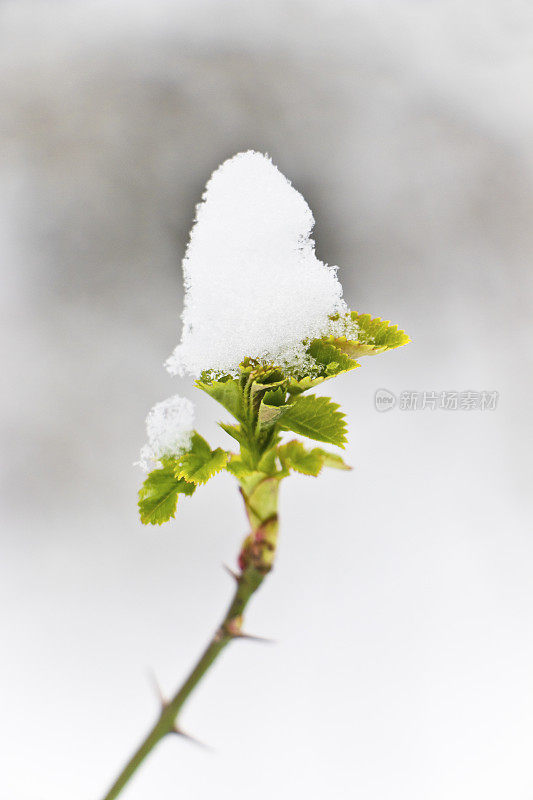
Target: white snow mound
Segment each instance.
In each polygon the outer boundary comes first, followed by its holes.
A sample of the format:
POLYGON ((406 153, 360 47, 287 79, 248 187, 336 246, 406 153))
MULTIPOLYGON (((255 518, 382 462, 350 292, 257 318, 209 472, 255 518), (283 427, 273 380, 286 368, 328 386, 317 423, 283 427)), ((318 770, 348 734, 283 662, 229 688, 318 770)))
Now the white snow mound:
POLYGON ((211 176, 202 199, 196 210, 196 218, 183 262, 185 292, 182 340, 166 363, 169 372, 181 375, 188 373, 197 376, 204 370, 234 374, 246 356, 294 370, 305 363, 304 341, 327 333, 330 315, 347 311, 335 267, 328 266, 317 259, 310 234, 314 224, 313 214, 304 199, 267 156, 252 150, 236 155, 223 163, 211 176))

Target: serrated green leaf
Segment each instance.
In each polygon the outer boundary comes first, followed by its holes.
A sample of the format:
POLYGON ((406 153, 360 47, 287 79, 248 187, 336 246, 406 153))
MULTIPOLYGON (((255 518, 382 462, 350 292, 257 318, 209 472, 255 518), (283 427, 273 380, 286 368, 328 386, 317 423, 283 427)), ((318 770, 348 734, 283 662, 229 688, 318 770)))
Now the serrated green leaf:
POLYGON ((312 340, 307 351, 316 364, 312 375, 304 376, 299 379, 291 378, 287 390, 292 395, 300 394, 328 379, 332 378, 361 366, 354 359, 337 347, 332 337, 312 340))
POLYGON ((227 463, 226 466, 226 470, 239 480, 240 480, 251 471, 249 469, 242 459, 240 455, 233 455, 227 463))
POLYGON ((285 376, 280 368, 272 365, 267 365, 253 359, 246 358, 240 366, 240 382, 243 387, 250 380, 269 388, 273 388, 277 385, 281 384, 285 380, 285 376))
POLYGON ((245 441, 245 437, 243 433, 240 425, 233 425, 220 422, 217 424, 230 436, 236 440, 239 444, 243 444, 245 441))
POLYGON ((308 351, 315 361, 323 370, 323 374, 327 377, 333 377, 341 373, 349 371, 360 366, 356 361, 341 351, 333 342, 324 338, 314 340, 310 345, 308 351))
MULTIPOLYGON (((244 403, 248 409, 248 414, 249 422, 254 425, 258 430, 270 428, 277 419, 282 415, 282 411, 272 409, 268 400, 264 398, 268 396, 274 400, 274 408, 278 409, 279 403, 278 398, 285 395, 285 391, 282 387, 286 386, 287 380, 283 378, 274 382, 264 383, 258 380, 254 379, 249 386, 244 398, 244 403)), ((276 372, 271 376, 266 377, 275 377, 280 373, 276 372)))
MULTIPOLYGON (((276 397, 280 395, 280 389, 283 395, 283 388, 287 381, 286 377, 282 376, 279 380, 265 382, 264 376, 260 376, 262 380, 256 379, 253 380, 250 387, 250 392, 252 396, 258 395, 262 398, 267 394, 272 397, 276 397)), ((281 373, 277 372, 272 377, 276 376, 281 373)))
POLYGON ((212 451, 208 443, 196 432, 194 432, 191 441, 191 447, 189 451, 176 459, 175 476, 179 479, 184 479, 194 484, 204 484, 213 476, 225 467, 229 457, 229 453, 221 448, 212 451))
POLYGON ((285 389, 281 386, 279 386, 275 389, 270 389, 264 394, 263 398, 263 402, 270 406, 282 407, 285 403, 285 399, 286 395, 285 389))
POLYGON ((291 404, 277 405, 271 405, 262 400, 259 407, 258 414, 258 419, 257 426, 259 430, 265 430, 270 428, 280 420, 291 406, 291 404))
POLYGON ((326 467, 343 470, 349 471, 353 468, 347 464, 340 455, 333 453, 318 448, 314 448, 314 452, 320 455, 323 459, 323 465, 326 467))
POLYGON ((351 470, 351 467, 346 464, 340 455, 326 451, 320 448, 314 448, 311 450, 307 450, 302 443, 297 440, 293 440, 278 448, 278 453, 284 469, 290 468, 304 474, 316 476, 320 473, 323 467, 329 467, 344 470, 351 470))
POLYGON ((298 395, 310 389, 315 387, 328 378, 326 376, 320 377, 312 376, 304 376, 298 379, 292 376, 290 378, 288 386, 288 391, 290 395, 298 395))
MULTIPOLYGON (((356 312, 350 312, 341 320, 346 334, 337 336, 326 336, 312 341, 309 345, 307 352, 313 358, 315 365, 310 374, 296 378, 291 376, 287 389, 290 395, 298 395, 323 382, 360 366, 355 359, 367 355, 375 355, 408 343, 410 339, 402 330, 386 321, 356 312)), ((332 317, 333 322, 339 318, 332 317)))
POLYGON ((392 325, 389 321, 378 318, 373 318, 368 314, 361 314, 352 310, 350 314, 350 320, 355 324, 354 329, 355 335, 351 336, 348 332, 346 336, 338 337, 328 337, 327 341, 332 343, 344 353, 353 358, 368 355, 375 355, 407 344, 410 340, 406 333, 396 325, 392 325))
POLYGON ((241 422, 243 419, 243 413, 241 389, 237 380, 230 378, 224 378, 217 380, 205 380, 201 379, 196 382, 197 387, 205 392, 218 402, 236 418, 241 422))
POLYGON ((352 319, 357 325, 360 332, 358 338, 361 341, 388 349, 392 349, 407 344, 410 340, 406 333, 388 321, 377 318, 373 318, 368 314, 360 314, 354 311, 350 313, 352 319))
POLYGON ((278 448, 279 457, 285 469, 289 468, 295 470, 300 473, 316 477, 320 472, 324 464, 323 452, 316 448, 312 450, 307 450, 301 442, 297 440, 292 440, 278 448))
POLYGON ((344 420, 345 415, 337 410, 339 405, 332 402, 330 398, 311 395, 300 395, 295 398, 292 406, 286 413, 280 423, 280 427, 308 437, 312 439, 343 447, 346 440, 346 424, 344 420))
POLYGON ((176 478, 174 472, 175 464, 172 460, 165 463, 161 469, 154 470, 148 475, 139 491, 139 500, 138 505, 142 524, 160 525, 174 516, 179 493, 189 496, 194 493, 196 486, 192 483, 176 478))
POLYGON ((276 462, 277 456, 277 452, 275 447, 270 447, 261 457, 258 463, 258 470, 265 473, 269 475, 273 475, 277 470, 277 466, 276 462))

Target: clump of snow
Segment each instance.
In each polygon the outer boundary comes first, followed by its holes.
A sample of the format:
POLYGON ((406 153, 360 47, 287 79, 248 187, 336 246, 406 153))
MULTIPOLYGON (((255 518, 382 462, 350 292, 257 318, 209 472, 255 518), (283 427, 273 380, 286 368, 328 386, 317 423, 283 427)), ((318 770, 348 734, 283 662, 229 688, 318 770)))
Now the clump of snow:
POLYGON ((142 447, 138 464, 146 473, 161 466, 160 459, 164 457, 175 456, 185 452, 190 448, 194 422, 194 406, 191 401, 178 395, 175 395, 154 405, 146 419, 146 427, 148 438, 148 443, 142 447))
POLYGON ((352 319, 350 313, 347 314, 333 317, 329 322, 328 329, 325 335, 337 337, 345 337, 350 340, 355 340, 359 338, 360 328, 357 322, 352 319))
POLYGON ((303 197, 265 155, 249 150, 236 155, 222 164, 211 176, 201 202, 196 208, 196 218, 183 262, 185 292, 182 340, 166 363, 170 373, 198 375, 205 370, 234 375, 245 356, 277 364, 289 370, 305 369, 306 359, 304 341, 327 334, 331 315, 345 313, 346 309, 335 267, 328 266, 317 259, 310 235, 314 224, 312 212, 303 197))

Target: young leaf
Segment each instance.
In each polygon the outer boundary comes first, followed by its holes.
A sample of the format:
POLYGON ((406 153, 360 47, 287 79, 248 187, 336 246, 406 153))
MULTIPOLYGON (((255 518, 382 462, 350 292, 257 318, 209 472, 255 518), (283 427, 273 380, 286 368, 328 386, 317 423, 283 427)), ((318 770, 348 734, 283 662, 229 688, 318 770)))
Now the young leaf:
POLYGON ((280 420, 285 413, 291 406, 290 404, 285 404, 286 390, 280 387, 274 391, 270 391, 266 392, 260 403, 258 412, 257 427, 258 430, 265 430, 270 428, 280 420))
POLYGON ((208 394, 218 402, 238 420, 242 422, 243 416, 241 390, 238 381, 230 378, 215 380, 205 380, 201 379, 196 382, 197 386, 208 394))
POLYGON ((406 333, 388 321, 377 318, 373 318, 368 314, 362 314, 352 311, 349 316, 354 324, 355 336, 328 337, 327 341, 332 343, 349 357, 355 358, 367 355, 375 355, 407 344, 410 340, 406 333))
POLYGON ((341 351, 332 340, 330 341, 325 338, 314 340, 309 347, 309 353, 314 359, 317 364, 321 366, 322 374, 326 377, 333 377, 341 373, 349 371, 360 366, 356 361, 341 351))
POLYGON ((246 443, 246 438, 243 433, 242 429, 240 425, 233 425, 220 422, 217 424, 229 435, 242 445, 246 443))
POLYGON ((292 395, 299 394, 314 386, 328 379, 354 369, 361 365, 335 345, 338 343, 332 337, 312 340, 307 351, 314 361, 316 374, 304 376, 299 379, 291 378, 288 387, 288 392, 292 395))
POLYGON ((206 483, 211 477, 225 467, 229 457, 229 453, 220 448, 212 451, 208 443, 196 432, 194 431, 191 442, 191 449, 183 455, 178 457, 175 469, 175 474, 176 478, 183 479, 197 485, 206 483))
POLYGON ((317 448, 310 451, 306 450, 303 444, 297 440, 293 440, 279 447, 278 451, 281 462, 285 468, 291 468, 305 475, 317 476, 320 472, 324 464, 323 452, 317 448))
POLYGON ((317 386, 325 380, 326 380, 327 376, 304 376, 298 379, 292 376, 290 378, 287 391, 288 391, 290 395, 297 395, 317 386))
POLYGON ((360 332, 359 339, 373 344, 378 347, 386 349, 393 349, 409 343, 410 339, 404 331, 399 329, 397 325, 392 325, 389 321, 378 318, 373 318, 368 314, 360 314, 356 312, 351 312, 352 320, 358 325, 360 332))
POLYGON ((315 440, 324 442, 343 447, 346 440, 346 426, 343 413, 338 411, 339 405, 331 402, 330 398, 311 395, 300 395, 295 398, 292 407, 287 410, 280 423, 282 429, 289 430, 315 440))
POLYGON ((324 450, 320 448, 314 448, 310 451, 306 450, 303 444, 297 440, 293 440, 278 448, 279 456, 284 468, 291 468, 304 474, 316 476, 320 473, 322 467, 330 467, 343 470, 351 470, 351 467, 346 464, 341 456, 324 450))
MULTIPOLYGON (((345 329, 344 335, 332 335, 313 340, 310 344, 307 351, 315 363, 315 367, 310 374, 299 378, 291 377, 287 389, 291 395, 298 395, 328 379, 336 376, 360 366, 355 359, 365 355, 375 355, 408 343, 410 338, 395 325, 369 315, 350 311, 343 320, 345 329)), ((331 318, 335 321, 339 318, 331 318)))
POLYGON ((277 456, 277 452, 275 447, 270 447, 261 457, 258 463, 258 470, 267 474, 272 475, 277 472, 278 467, 276 462, 277 456))
POLYGON ((348 471, 353 468, 347 464, 339 454, 333 453, 317 448, 315 448, 315 452, 320 453, 323 459, 323 463, 325 467, 333 468, 348 471))
POLYGON ((249 473, 250 470, 239 455, 233 455, 227 463, 225 468, 229 472, 235 477, 239 480, 249 473))
POLYGON ((174 516, 176 509, 179 494, 192 495, 196 488, 194 484, 177 478, 174 473, 175 463, 169 460, 161 469, 153 470, 147 477, 139 492, 139 500, 138 505, 142 524, 160 525, 174 516))
POLYGON ((268 375, 259 374, 246 388, 244 398, 244 404, 248 410, 249 421, 259 428, 268 428, 282 415, 282 411, 269 409, 272 405, 277 409, 283 402, 287 380, 283 376, 278 380, 273 380, 282 374, 278 371, 275 371, 268 375), (261 406, 264 406, 261 420, 259 419, 261 406))

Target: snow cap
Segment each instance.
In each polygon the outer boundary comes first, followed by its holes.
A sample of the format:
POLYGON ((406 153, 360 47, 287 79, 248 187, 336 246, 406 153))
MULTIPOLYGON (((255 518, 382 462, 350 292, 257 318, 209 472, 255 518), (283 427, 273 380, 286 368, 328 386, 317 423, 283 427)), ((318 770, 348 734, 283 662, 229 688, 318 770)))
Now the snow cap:
POLYGON ((146 419, 146 428, 149 442, 141 449, 139 461, 137 463, 146 473, 161 466, 160 459, 164 457, 176 456, 186 451, 190 448, 194 422, 194 406, 191 401, 178 395, 175 395, 154 405, 146 419))
POLYGON ((327 334, 330 315, 346 312, 335 267, 330 267, 317 259, 310 234, 314 224, 312 212, 302 196, 273 164, 268 156, 254 151, 239 153, 223 163, 211 176, 196 215, 183 263, 185 293, 182 340, 166 363, 167 369, 173 374, 198 376, 204 369, 219 373, 235 374, 244 358, 249 357, 291 369, 300 367, 306 362, 304 340, 327 334))

